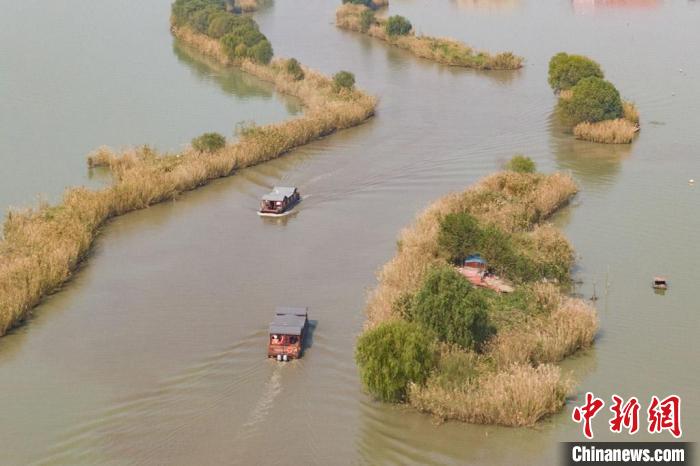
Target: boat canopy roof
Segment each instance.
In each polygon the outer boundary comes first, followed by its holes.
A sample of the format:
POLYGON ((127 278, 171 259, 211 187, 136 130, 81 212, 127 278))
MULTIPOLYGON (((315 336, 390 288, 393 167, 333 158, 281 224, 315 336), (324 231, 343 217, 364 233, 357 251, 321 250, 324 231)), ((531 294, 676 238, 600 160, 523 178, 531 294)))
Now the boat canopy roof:
POLYGON ((307 321, 308 308, 277 307, 276 311, 276 315, 269 327, 270 334, 300 335, 307 321))
POLYGON ((484 264, 488 263, 479 255, 481 254, 472 254, 474 255, 470 255, 465 258, 464 263, 473 262, 486 265, 484 264))
POLYGON ((296 187, 274 187, 272 191, 261 198, 265 201, 282 201, 286 198, 291 197, 296 191, 296 187))

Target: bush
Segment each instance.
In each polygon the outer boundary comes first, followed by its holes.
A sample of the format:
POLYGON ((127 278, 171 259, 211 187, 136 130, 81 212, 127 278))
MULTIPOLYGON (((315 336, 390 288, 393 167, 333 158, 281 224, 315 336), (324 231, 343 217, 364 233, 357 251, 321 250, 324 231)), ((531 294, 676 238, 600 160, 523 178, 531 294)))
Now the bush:
POLYGON ((412 26, 409 20, 400 15, 396 15, 388 18, 385 24, 385 29, 386 33, 390 36, 406 35, 410 33, 412 26))
POLYGON ((249 56, 255 61, 262 64, 269 64, 273 56, 273 51, 272 47, 270 43, 267 39, 263 39, 257 43, 249 49, 249 56))
POLYGON ((367 9, 362 11, 360 15, 360 28, 362 32, 367 32, 371 26, 375 23, 375 14, 371 9, 367 9))
POLYGON ((550 85, 555 91, 559 91, 569 89, 576 85, 581 80, 588 77, 604 78, 604 75, 598 63, 584 56, 578 55, 569 55, 562 52, 552 57, 549 64, 549 74, 548 81, 550 85))
POLYGON ((218 133, 213 132, 211 133, 205 133, 195 138, 191 141, 192 147, 196 150, 200 152, 204 152, 211 153, 215 152, 221 149, 226 146, 226 141, 225 137, 218 133))
POLYGON ((409 383, 423 384, 436 364, 436 354, 433 334, 418 325, 402 321, 389 321, 363 333, 358 340, 355 356, 359 368, 361 380, 368 391, 380 400, 397 402, 405 401, 409 383))
POLYGON ((623 115, 622 101, 619 93, 612 83, 596 77, 589 77, 583 79, 572 88, 572 96, 568 99, 560 99, 559 105, 564 117, 572 126, 582 122, 594 122, 619 118, 623 115))
POLYGON ((355 77, 353 73, 346 71, 340 71, 333 76, 333 80, 334 86, 337 91, 341 89, 352 89, 355 84, 355 77))
POLYGON ((342 0, 343 5, 344 4, 351 3, 349 4, 363 5, 369 8, 373 8, 374 6, 372 0, 342 0))
POLYGON ((305 75, 303 70, 299 62, 294 58, 290 58, 286 63, 286 69, 287 73, 293 77, 297 81, 304 79, 305 75))
POLYGON ((208 30, 207 30, 206 34, 212 38, 219 39, 234 29, 240 22, 237 17, 225 12, 220 12, 211 19, 208 30))
POLYGON ((520 173, 532 173, 536 172, 536 165, 534 161, 530 158, 526 156, 518 154, 513 157, 506 165, 506 169, 512 171, 520 173))
POLYGON ((455 344, 465 349, 478 350, 493 333, 493 329, 489 323, 487 312, 487 303, 480 292, 473 287, 469 282, 451 267, 443 266, 429 271, 421 288, 413 298, 408 313, 410 319, 435 332, 439 340, 451 344, 455 344))

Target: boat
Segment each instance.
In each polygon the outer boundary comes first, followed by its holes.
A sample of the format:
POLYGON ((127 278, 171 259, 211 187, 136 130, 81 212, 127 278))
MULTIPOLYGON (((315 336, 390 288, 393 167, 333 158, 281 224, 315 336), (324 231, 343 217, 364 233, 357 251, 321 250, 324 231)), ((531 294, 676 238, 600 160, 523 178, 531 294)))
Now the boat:
POLYGON ((297 187, 274 187, 271 192, 263 196, 260 209, 257 215, 268 217, 281 217, 289 214, 296 204, 302 200, 297 187))
POLYGON ((668 287, 668 283, 666 278, 664 277, 658 276, 654 276, 652 282, 652 286, 654 289, 661 290, 666 290, 668 287))
POLYGON ((496 291, 500 293, 510 293, 515 290, 507 281, 497 276, 489 271, 487 261, 478 254, 469 255, 463 262, 463 266, 457 268, 458 272, 464 276, 471 283, 476 286, 482 287, 496 291))
POLYGON ((288 361, 301 358, 303 350, 303 342, 307 332, 308 326, 308 308, 278 307, 274 319, 269 326, 268 358, 273 358, 279 361, 288 361))

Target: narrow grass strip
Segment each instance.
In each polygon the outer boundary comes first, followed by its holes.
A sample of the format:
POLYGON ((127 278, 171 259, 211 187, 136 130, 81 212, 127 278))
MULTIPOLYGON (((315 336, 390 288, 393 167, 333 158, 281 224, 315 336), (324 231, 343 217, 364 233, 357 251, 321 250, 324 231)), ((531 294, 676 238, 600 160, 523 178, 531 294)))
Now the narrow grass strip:
POLYGON ((385 30, 386 19, 374 16, 367 27, 363 27, 362 14, 371 10, 363 5, 348 4, 340 5, 336 12, 336 25, 341 28, 367 34, 426 59, 447 65, 486 70, 514 70, 523 67, 523 58, 508 52, 493 54, 482 51, 478 51, 459 41, 447 38, 434 37, 423 35, 416 35, 412 30, 409 34, 392 36, 388 35, 385 30))

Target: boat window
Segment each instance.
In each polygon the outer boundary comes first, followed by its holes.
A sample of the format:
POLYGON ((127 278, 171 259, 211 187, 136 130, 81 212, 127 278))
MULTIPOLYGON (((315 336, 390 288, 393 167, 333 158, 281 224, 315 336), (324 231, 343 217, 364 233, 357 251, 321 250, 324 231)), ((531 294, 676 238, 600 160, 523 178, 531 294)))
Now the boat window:
POLYGON ((289 339, 289 344, 294 344, 298 343, 298 337, 296 336, 290 336, 289 339))

